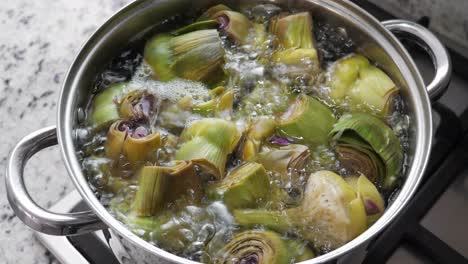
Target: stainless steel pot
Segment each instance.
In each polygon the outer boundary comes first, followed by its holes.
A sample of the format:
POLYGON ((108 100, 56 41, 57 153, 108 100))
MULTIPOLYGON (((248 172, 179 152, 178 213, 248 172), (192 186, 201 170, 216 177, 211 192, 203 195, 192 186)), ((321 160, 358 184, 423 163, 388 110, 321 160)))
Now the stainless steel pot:
MULTIPOLYGON (((133 2, 117 13, 98 29, 82 48, 71 67, 62 88, 58 108, 58 126, 41 129, 27 136, 18 143, 11 153, 6 174, 6 182, 9 201, 16 214, 23 222, 36 231, 54 235, 75 235, 109 227, 111 232, 110 245, 116 255, 122 263, 195 263, 164 251, 151 245, 134 234, 110 215, 95 196, 89 187, 76 156, 77 146, 75 131, 77 124, 79 108, 84 106, 95 76, 104 68, 107 63, 121 52, 121 48, 137 35, 151 30, 155 25, 176 14, 190 12, 218 3, 235 6, 241 1, 179 0, 143 0, 133 2), (57 144, 57 138, 69 174, 79 192, 91 211, 72 214, 59 214, 47 211, 36 204, 26 191, 23 179, 23 169, 28 159, 37 152, 49 146, 57 144)), ((432 124, 430 99, 435 100, 445 91, 450 79, 451 69, 451 62, 447 51, 437 38, 426 29, 412 22, 399 20, 386 21, 381 23, 365 11, 348 1, 342 0, 272 0, 256 2, 268 2, 311 10, 315 20, 323 21, 338 27, 344 27, 356 43, 359 51, 381 66, 402 89, 402 93, 411 112, 410 147, 410 158, 405 182, 398 195, 381 218, 365 232, 342 247, 304 263, 322 263, 334 261, 346 263, 358 259, 364 255, 368 244, 372 242, 372 238, 388 225, 398 214, 412 196, 420 182, 430 153, 432 133, 432 124), (416 41, 430 54, 435 66, 435 78, 426 88, 419 72, 410 56, 394 34, 416 41)))

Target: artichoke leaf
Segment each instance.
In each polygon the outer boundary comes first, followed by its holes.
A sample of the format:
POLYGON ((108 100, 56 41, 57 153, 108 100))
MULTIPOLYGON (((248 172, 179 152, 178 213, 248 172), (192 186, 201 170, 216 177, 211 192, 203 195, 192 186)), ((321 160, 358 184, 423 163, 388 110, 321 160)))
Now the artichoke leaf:
POLYGON ((263 165, 267 170, 278 172, 283 183, 291 181, 298 184, 297 179, 289 179, 289 175, 295 175, 302 169, 309 160, 311 154, 308 147, 303 145, 295 144, 291 144, 287 146, 282 146, 275 148, 264 147, 260 153, 253 159, 263 165))
POLYGON ((255 208, 260 204, 265 202, 265 200, 269 193, 270 184, 268 175, 264 167, 260 164, 253 162, 249 162, 233 170, 222 180, 209 187, 208 196, 212 199, 220 199, 231 210, 241 208, 255 208))
POLYGON ((380 69, 370 64, 369 60, 361 55, 354 54, 345 57, 332 64, 327 71, 328 81, 328 86, 330 87, 329 98, 330 103, 337 105, 346 105, 352 111, 364 111, 384 117, 389 113, 392 105, 393 99, 399 90, 393 81, 389 77, 389 76, 380 69))
POLYGON ((214 256, 213 263, 222 264, 247 263, 270 264, 286 264, 290 263, 292 257, 287 242, 277 233, 270 231, 258 231, 255 230, 251 231, 245 231, 234 236, 231 241, 214 256))
POLYGON ((278 118, 277 133, 281 136, 290 139, 292 142, 306 144, 313 147, 321 145, 326 145, 328 142, 328 135, 332 129, 336 120, 330 108, 320 102, 314 98, 303 94, 302 94, 297 97, 295 102, 289 107, 287 111, 278 118))
POLYGON ((271 137, 274 133, 276 128, 276 124, 275 120, 269 117, 263 116, 252 122, 252 123, 246 131, 244 141, 242 146, 241 153, 242 159, 248 161, 253 159, 257 154, 260 150, 263 143, 267 138, 271 137))
POLYGON ((109 123, 115 121, 120 118, 117 103, 119 98, 122 94, 127 84, 125 83, 118 83, 110 86, 96 96, 94 100, 93 107, 91 114, 91 124, 95 127, 99 127, 109 123))
POLYGON ((202 162, 207 166, 213 168, 215 172, 213 176, 218 179, 223 178, 228 155, 232 153, 236 147, 240 139, 240 134, 236 126, 232 122, 217 118, 206 118, 195 121, 191 125, 184 129, 180 138, 182 145, 176 154, 175 158, 178 160, 191 160, 197 162, 202 162))
POLYGON ((385 202, 375 185, 364 175, 361 174, 360 176, 353 176, 346 178, 346 180, 350 186, 354 189, 358 196, 362 201, 366 212, 367 218, 367 222, 368 226, 372 225, 375 222, 382 216, 385 210, 385 202))
POLYGON ((139 183, 133 204, 133 211, 136 216, 152 216, 161 212, 166 206, 179 200, 183 200, 186 203, 200 202, 204 194, 203 187, 203 180, 200 174, 196 172, 195 163, 184 161, 176 161, 173 166, 169 167, 157 166, 145 166, 138 172, 139 183))
MULTIPOLYGON (((385 173, 376 177, 371 172, 370 176, 376 185, 385 189, 391 189, 398 179, 403 161, 403 152, 398 138, 396 137, 391 128, 378 118, 369 114, 363 113, 357 113, 343 116, 337 123, 330 134, 338 146, 344 142, 347 148, 352 148, 356 149, 355 153, 365 153, 364 150, 368 153, 374 152, 381 160, 385 168, 385 173), (372 152, 366 151, 371 150, 372 152)), ((356 171, 363 173, 370 170, 368 168, 357 168, 357 166, 363 166, 370 164, 379 167, 380 165, 377 158, 370 157, 371 162, 364 162, 361 164, 354 163, 350 169, 356 171)), ((383 169, 378 169, 377 172, 382 173, 383 169)))

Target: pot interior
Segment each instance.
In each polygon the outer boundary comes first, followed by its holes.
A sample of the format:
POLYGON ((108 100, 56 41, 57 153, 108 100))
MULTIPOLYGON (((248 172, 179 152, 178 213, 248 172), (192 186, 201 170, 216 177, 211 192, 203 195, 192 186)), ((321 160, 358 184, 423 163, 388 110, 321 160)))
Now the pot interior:
MULTIPOLYGON (((174 17, 181 19, 188 17, 194 17, 202 10, 214 4, 222 3, 234 8, 244 1, 250 3, 254 1, 170 0, 159 1, 135 1, 108 20, 91 38, 84 46, 71 68, 62 91, 59 113, 59 135, 69 171, 77 187, 89 205, 108 224, 113 225, 117 222, 103 208, 86 183, 86 179, 81 170, 75 153, 79 143, 75 137, 75 130, 79 125, 78 108, 84 109, 94 91, 96 77, 105 70, 111 60, 117 57, 130 47, 142 50, 144 41, 154 33, 167 31, 167 26, 174 17)), ((365 232, 370 234, 360 240, 362 242, 370 237, 390 221, 412 193, 418 177, 422 172, 427 158, 431 135, 426 134, 431 131, 430 118, 430 110, 426 92, 420 76, 413 63, 399 43, 374 19, 352 4, 345 1, 309 0, 273 0, 269 1, 255 1, 259 3, 269 2, 294 10, 310 10, 315 24, 324 23, 336 28, 343 28, 356 45, 356 51, 366 56, 386 72, 400 88, 411 120, 408 155, 410 159, 406 161, 407 169, 407 183, 400 190, 400 199, 398 204, 387 210, 380 225, 376 224, 365 232)), ((342 246, 335 255, 345 252, 342 246)), ((330 253, 320 257, 324 260, 330 253)), ((146 243, 148 248, 152 246, 146 243)))

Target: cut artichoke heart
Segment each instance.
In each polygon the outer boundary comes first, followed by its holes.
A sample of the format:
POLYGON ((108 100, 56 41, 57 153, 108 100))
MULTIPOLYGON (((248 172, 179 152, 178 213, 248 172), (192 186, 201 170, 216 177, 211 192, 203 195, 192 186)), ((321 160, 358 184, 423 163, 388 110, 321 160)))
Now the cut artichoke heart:
POLYGON ((282 177, 286 177, 289 171, 302 168, 306 164, 310 157, 310 152, 308 147, 303 145, 295 144, 291 144, 287 146, 283 146, 276 148, 266 148, 255 157, 256 161, 264 165, 266 169, 278 172, 282 177))
POLYGON ((255 208, 261 203, 265 203, 265 199, 269 193, 270 184, 268 175, 264 167, 260 164, 252 162, 249 162, 237 168, 231 172, 221 181, 210 187, 209 196, 213 199, 221 199, 223 202, 230 210, 240 208, 255 208))
POLYGON ((315 42, 313 34, 313 27, 312 18, 309 12, 302 12, 299 13, 279 18, 270 25, 270 31, 276 35, 278 42, 283 49, 297 48, 308 49, 315 49, 315 42))
POLYGON ((301 94, 285 113, 278 118, 278 124, 277 133, 281 136, 289 139, 294 142, 307 144, 315 147, 321 145, 326 145, 328 142, 328 135, 332 128, 336 120, 332 112, 328 107, 312 97, 301 94))
POLYGON ((146 166, 141 169, 138 175, 139 181, 139 186, 134 199, 133 208, 133 212, 138 216, 152 216, 161 212, 166 204, 171 203, 181 198, 185 198, 192 202, 199 202, 203 195, 202 178, 195 172, 194 163, 182 161, 177 161, 173 167, 150 166, 146 166))
POLYGON ((155 78, 162 81, 168 81, 176 77, 184 78, 189 80, 198 81, 203 81, 208 78, 213 78, 213 74, 218 72, 223 61, 224 51, 217 30, 213 29, 206 29, 191 32, 178 36, 173 36, 165 34, 157 35, 146 44, 144 54, 145 61, 151 66, 155 78))
POLYGON ((361 174, 360 176, 354 176, 346 178, 346 180, 350 186, 354 189, 357 194, 362 201, 367 215, 367 222, 368 226, 372 225, 375 222, 383 215, 385 208, 385 202, 381 195, 374 184, 364 175, 361 174))
POLYGON ((213 263, 222 264, 248 263, 269 264, 289 264, 292 258, 289 246, 285 240, 280 235, 270 231, 246 231, 235 235, 232 239, 219 253, 215 255, 213 263))
MULTIPOLYGON (((105 150, 106 156, 117 162, 123 157, 132 167, 137 167, 151 158, 151 155, 154 155, 157 150, 162 147, 161 137, 159 133, 152 133, 146 134, 147 132, 145 128, 145 133, 140 136, 129 134, 129 128, 125 125, 129 124, 133 126, 132 122, 118 121, 111 125, 107 134, 107 140, 105 144, 105 150)), ((138 132, 136 129, 134 133, 138 132)))
POLYGON ((179 160, 192 160, 197 162, 201 162, 215 169, 216 173, 212 174, 215 178, 220 179, 224 177, 225 167, 228 155, 233 152, 239 141, 240 135, 235 125, 231 122, 222 119, 212 118, 204 118, 193 123, 183 131, 180 138, 183 143, 176 155, 175 158, 179 160))
POLYGON ((125 95, 121 101, 119 111, 122 118, 141 120, 149 120, 156 112, 157 98, 152 94, 145 90, 134 90, 125 95))
POLYGON ((234 90, 228 90, 219 95, 207 102, 192 106, 192 112, 205 116, 209 116, 224 117, 229 118, 231 114, 233 108, 234 98, 234 90))
POLYGON ((307 12, 304 12, 280 18, 271 23, 270 27, 270 31, 276 35, 280 47, 273 55, 272 60, 280 65, 275 70, 281 75, 286 75, 291 77, 302 76, 307 76, 310 82, 313 82, 321 70, 317 49, 315 47, 315 40, 313 34, 312 16, 307 12), (284 63, 287 67, 281 67, 284 63))
POLYGON ((330 91, 331 103, 342 105, 346 99, 351 110, 363 110, 383 116, 387 115, 390 109, 394 96, 398 93, 399 89, 391 79, 380 69, 370 64, 366 57, 359 55, 351 55, 339 60, 332 65, 328 71, 330 91))
MULTIPOLYGON (((340 145, 340 141, 345 141, 347 149, 352 148, 356 150, 354 155, 361 155, 361 157, 356 156, 356 160, 366 161, 361 164, 357 163, 353 163, 349 169, 360 173, 370 172, 370 176, 376 185, 385 189, 391 189, 397 181, 403 160, 403 152, 398 138, 396 137, 391 128, 378 118, 369 114, 361 113, 343 116, 338 122, 330 133, 330 134, 340 145), (365 167, 359 168, 359 166, 369 166, 371 165, 377 168, 377 170, 365 167), (382 162, 381 164, 378 158, 371 154, 373 151, 378 156, 382 162), (367 159, 361 154, 367 154, 367 159), (381 169, 382 163, 386 169, 381 169), (382 175, 375 177, 377 173, 382 175)), ((342 164, 347 166, 347 163, 342 164)), ((352 159, 350 156, 348 160, 352 159)))
POLYGON ((261 150, 262 142, 273 135, 275 131, 276 127, 276 123, 273 118, 267 117, 260 117, 259 119, 254 121, 253 123, 248 129, 246 133, 242 148, 242 159, 248 161, 253 159, 257 154, 261 150))
POLYGON ((95 97, 93 107, 91 114, 91 122, 94 127, 99 127, 109 123, 115 121, 120 118, 119 112, 118 110, 117 101, 123 92, 127 84, 125 83, 119 83, 110 86, 95 97))

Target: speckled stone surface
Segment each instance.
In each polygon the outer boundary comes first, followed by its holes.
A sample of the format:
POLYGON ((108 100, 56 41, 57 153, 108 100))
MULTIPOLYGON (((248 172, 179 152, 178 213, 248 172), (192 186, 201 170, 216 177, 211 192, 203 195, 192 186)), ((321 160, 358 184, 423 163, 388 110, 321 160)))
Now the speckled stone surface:
MULTIPOLYGON (((111 14, 131 0, 97 0, 93 1, 81 0, 70 1, 66 0, 1 0, 0 5, 0 128, 3 132, 0 143, 0 263, 56 263, 56 261, 46 249, 41 246, 32 233, 20 220, 16 218, 7 201, 4 183, 4 172, 8 154, 18 140, 23 136, 37 129, 56 124, 56 105, 61 85, 67 70, 79 48, 99 25, 103 23, 111 14)), ((46 207, 51 205, 71 191, 73 187, 62 164, 58 146, 42 152, 32 159, 26 169, 26 182, 31 194, 39 204, 46 207)))

